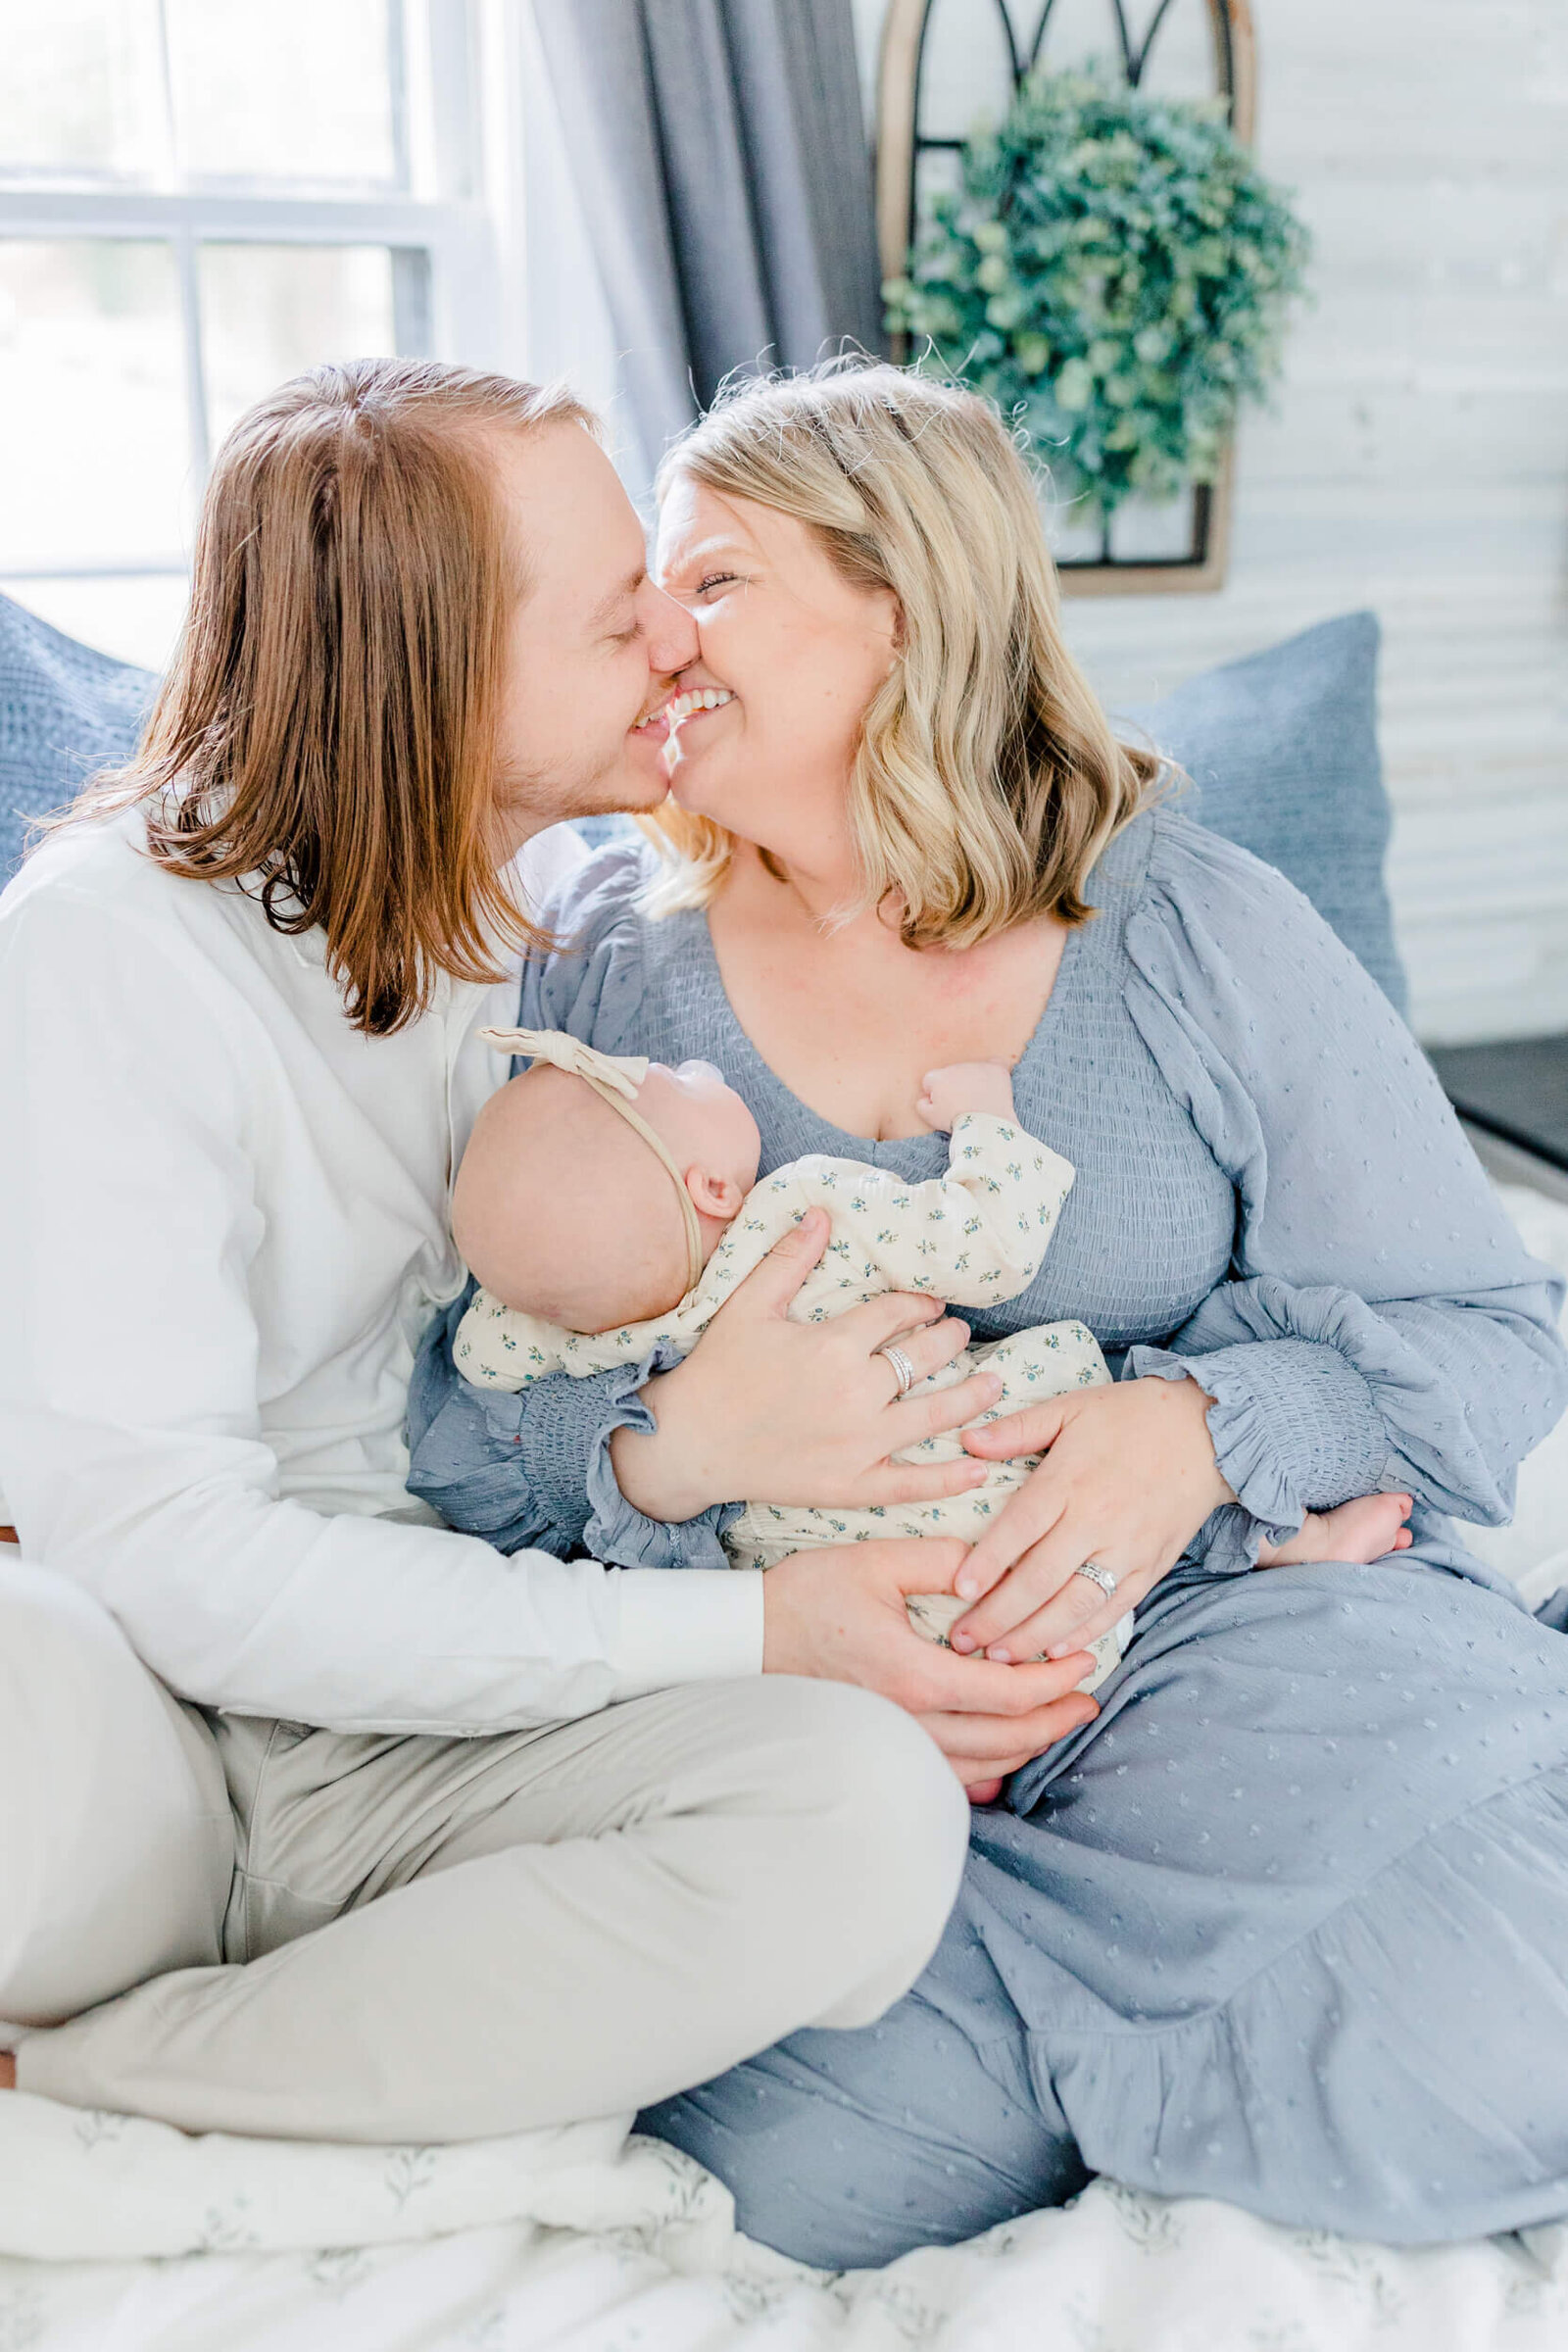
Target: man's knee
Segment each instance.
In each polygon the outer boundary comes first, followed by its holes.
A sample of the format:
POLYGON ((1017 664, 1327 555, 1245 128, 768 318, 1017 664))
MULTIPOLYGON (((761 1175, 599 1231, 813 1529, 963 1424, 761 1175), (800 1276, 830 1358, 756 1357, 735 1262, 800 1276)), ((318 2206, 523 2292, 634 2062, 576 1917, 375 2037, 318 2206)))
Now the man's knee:
POLYGON ((62 1578, 8 1558, 0 1563, 0 2013, 17 2022, 47 2023, 107 1998, 153 1972, 213 1961, 232 1866, 232 1829, 220 1772, 205 1733, 137 1661, 118 1628, 84 1592, 62 1578))
POLYGON ((813 1815, 810 1871, 814 1898, 851 1934, 857 1926, 878 1960, 864 1980, 816 2022, 837 2027, 870 2023, 909 1986, 937 1944, 956 1895, 967 1852, 970 1813, 961 1786, 929 1736, 904 1711, 877 1695, 843 1684, 802 1681, 788 1685, 803 1747, 797 1791, 813 1815))

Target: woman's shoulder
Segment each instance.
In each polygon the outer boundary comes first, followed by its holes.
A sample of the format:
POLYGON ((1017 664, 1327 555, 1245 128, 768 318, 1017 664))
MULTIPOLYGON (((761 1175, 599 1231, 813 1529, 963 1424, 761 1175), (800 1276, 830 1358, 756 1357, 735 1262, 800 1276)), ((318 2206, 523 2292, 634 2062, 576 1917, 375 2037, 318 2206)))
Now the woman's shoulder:
POLYGON ((585 947, 618 926, 639 926, 639 903, 657 871, 658 861, 653 846, 639 837, 618 836, 594 849, 546 892, 538 906, 540 924, 555 937, 568 937, 585 947))
POLYGON ((1088 894, 1133 966, 1147 973, 1176 974, 1200 963, 1212 975, 1228 967, 1238 976, 1281 978, 1282 966, 1344 976, 1351 973, 1375 988, 1352 955, 1301 892, 1281 871, 1184 813, 1178 804, 1158 803, 1137 814, 1113 839, 1091 873, 1088 894))
POLYGON ((1129 921, 1141 914, 1175 914, 1186 908, 1205 909, 1222 922, 1265 910, 1270 919, 1327 929, 1304 896, 1276 868, 1186 814, 1178 801, 1159 801, 1144 808, 1115 834, 1090 876, 1089 897, 1105 911, 1129 921))
POLYGON ((640 838, 622 835, 599 847, 545 897, 535 914, 552 945, 526 966, 523 977, 524 1026, 564 1027, 605 1051, 635 1053, 651 1050, 644 1033, 657 1023, 658 974, 671 956, 683 954, 691 917, 651 915, 643 902, 662 867, 654 847, 640 838))
POLYGON ((1331 1033, 1383 1043, 1401 1052, 1410 1043, 1404 1024, 1378 985, 1298 889, 1278 870, 1166 804, 1142 812, 1111 846, 1105 909, 1118 911, 1125 1000, 1146 1039, 1156 1027, 1173 1053, 1178 1032, 1205 1062, 1215 1051, 1236 1066, 1250 1068, 1259 1056, 1278 1063, 1331 1033))

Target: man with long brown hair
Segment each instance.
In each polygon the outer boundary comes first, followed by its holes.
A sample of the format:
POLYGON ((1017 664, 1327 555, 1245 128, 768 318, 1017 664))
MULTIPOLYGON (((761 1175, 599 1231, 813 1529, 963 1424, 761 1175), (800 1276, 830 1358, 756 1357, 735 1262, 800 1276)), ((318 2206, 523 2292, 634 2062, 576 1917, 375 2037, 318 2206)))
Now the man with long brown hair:
MULTIPOLYGON (((907 1632, 903 1586, 931 1585, 935 1548, 892 1544, 785 1564, 768 1578, 627 1571, 552 1556, 514 1529, 512 1557, 409 1503, 401 1422, 415 1345, 431 1312, 464 1285, 447 1227, 450 1182, 477 1108, 505 1073, 475 1032, 513 1019, 532 889, 578 845, 534 839, 571 814, 657 806, 665 788, 652 714, 696 652, 692 620, 647 578, 641 531, 584 410, 566 395, 427 364, 364 362, 300 378, 241 419, 219 456, 201 522, 188 624, 138 759, 89 791, 0 902, 0 1099, 24 1107, 0 1165, 0 1478, 28 1555, 102 1600, 182 1706, 204 1805, 231 1805, 241 1838, 155 1942, 179 1967, 63 2023, 35 1998, 14 2070, 23 2088, 195 2127, 349 2138, 452 2138, 634 2108, 704 2079, 803 2024, 865 2023, 909 1985, 938 1937, 962 1866, 966 1808, 930 1737, 998 1771, 1050 1740, 1076 1665, 1000 1668, 936 1652, 907 1632)), ((793 1236, 728 1307, 706 1375, 745 1401, 761 1452, 816 1446, 824 1387, 840 1401, 827 1492, 859 1446, 855 1498, 936 1491, 886 1458, 951 1408, 890 1404, 882 1345, 899 1331, 925 1373, 960 1344, 923 1300, 881 1300, 817 1331, 783 1316, 826 1231, 793 1236)), ((582 1383, 586 1430, 513 1424, 535 1474, 595 1481, 611 1430, 654 1426, 638 1396, 582 1383)), ((26 1659, 27 1620, 0 1600, 0 1641, 26 1659)))

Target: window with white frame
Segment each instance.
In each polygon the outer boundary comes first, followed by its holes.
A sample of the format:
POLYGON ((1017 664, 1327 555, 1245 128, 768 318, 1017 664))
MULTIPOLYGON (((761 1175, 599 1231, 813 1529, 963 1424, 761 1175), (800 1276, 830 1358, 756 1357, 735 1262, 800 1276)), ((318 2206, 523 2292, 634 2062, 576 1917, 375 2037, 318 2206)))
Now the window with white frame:
POLYGON ((0 0, 0 590, 102 649, 158 665, 167 655, 183 604, 190 531, 211 453, 233 418, 277 382, 325 359, 385 354, 434 355, 499 364, 496 216, 481 184, 478 54, 483 9, 465 0, 0 0))

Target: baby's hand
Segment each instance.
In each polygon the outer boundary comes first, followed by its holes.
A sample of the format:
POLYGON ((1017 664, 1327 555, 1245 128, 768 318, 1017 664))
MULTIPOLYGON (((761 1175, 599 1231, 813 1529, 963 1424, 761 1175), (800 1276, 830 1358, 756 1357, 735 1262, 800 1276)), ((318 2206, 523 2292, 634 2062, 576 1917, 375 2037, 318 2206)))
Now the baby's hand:
POLYGON ((950 1133, 958 1118, 968 1112, 983 1112, 1006 1118, 1015 1115, 1010 1066, 999 1060, 949 1065, 926 1072, 916 1111, 931 1129, 950 1133))

